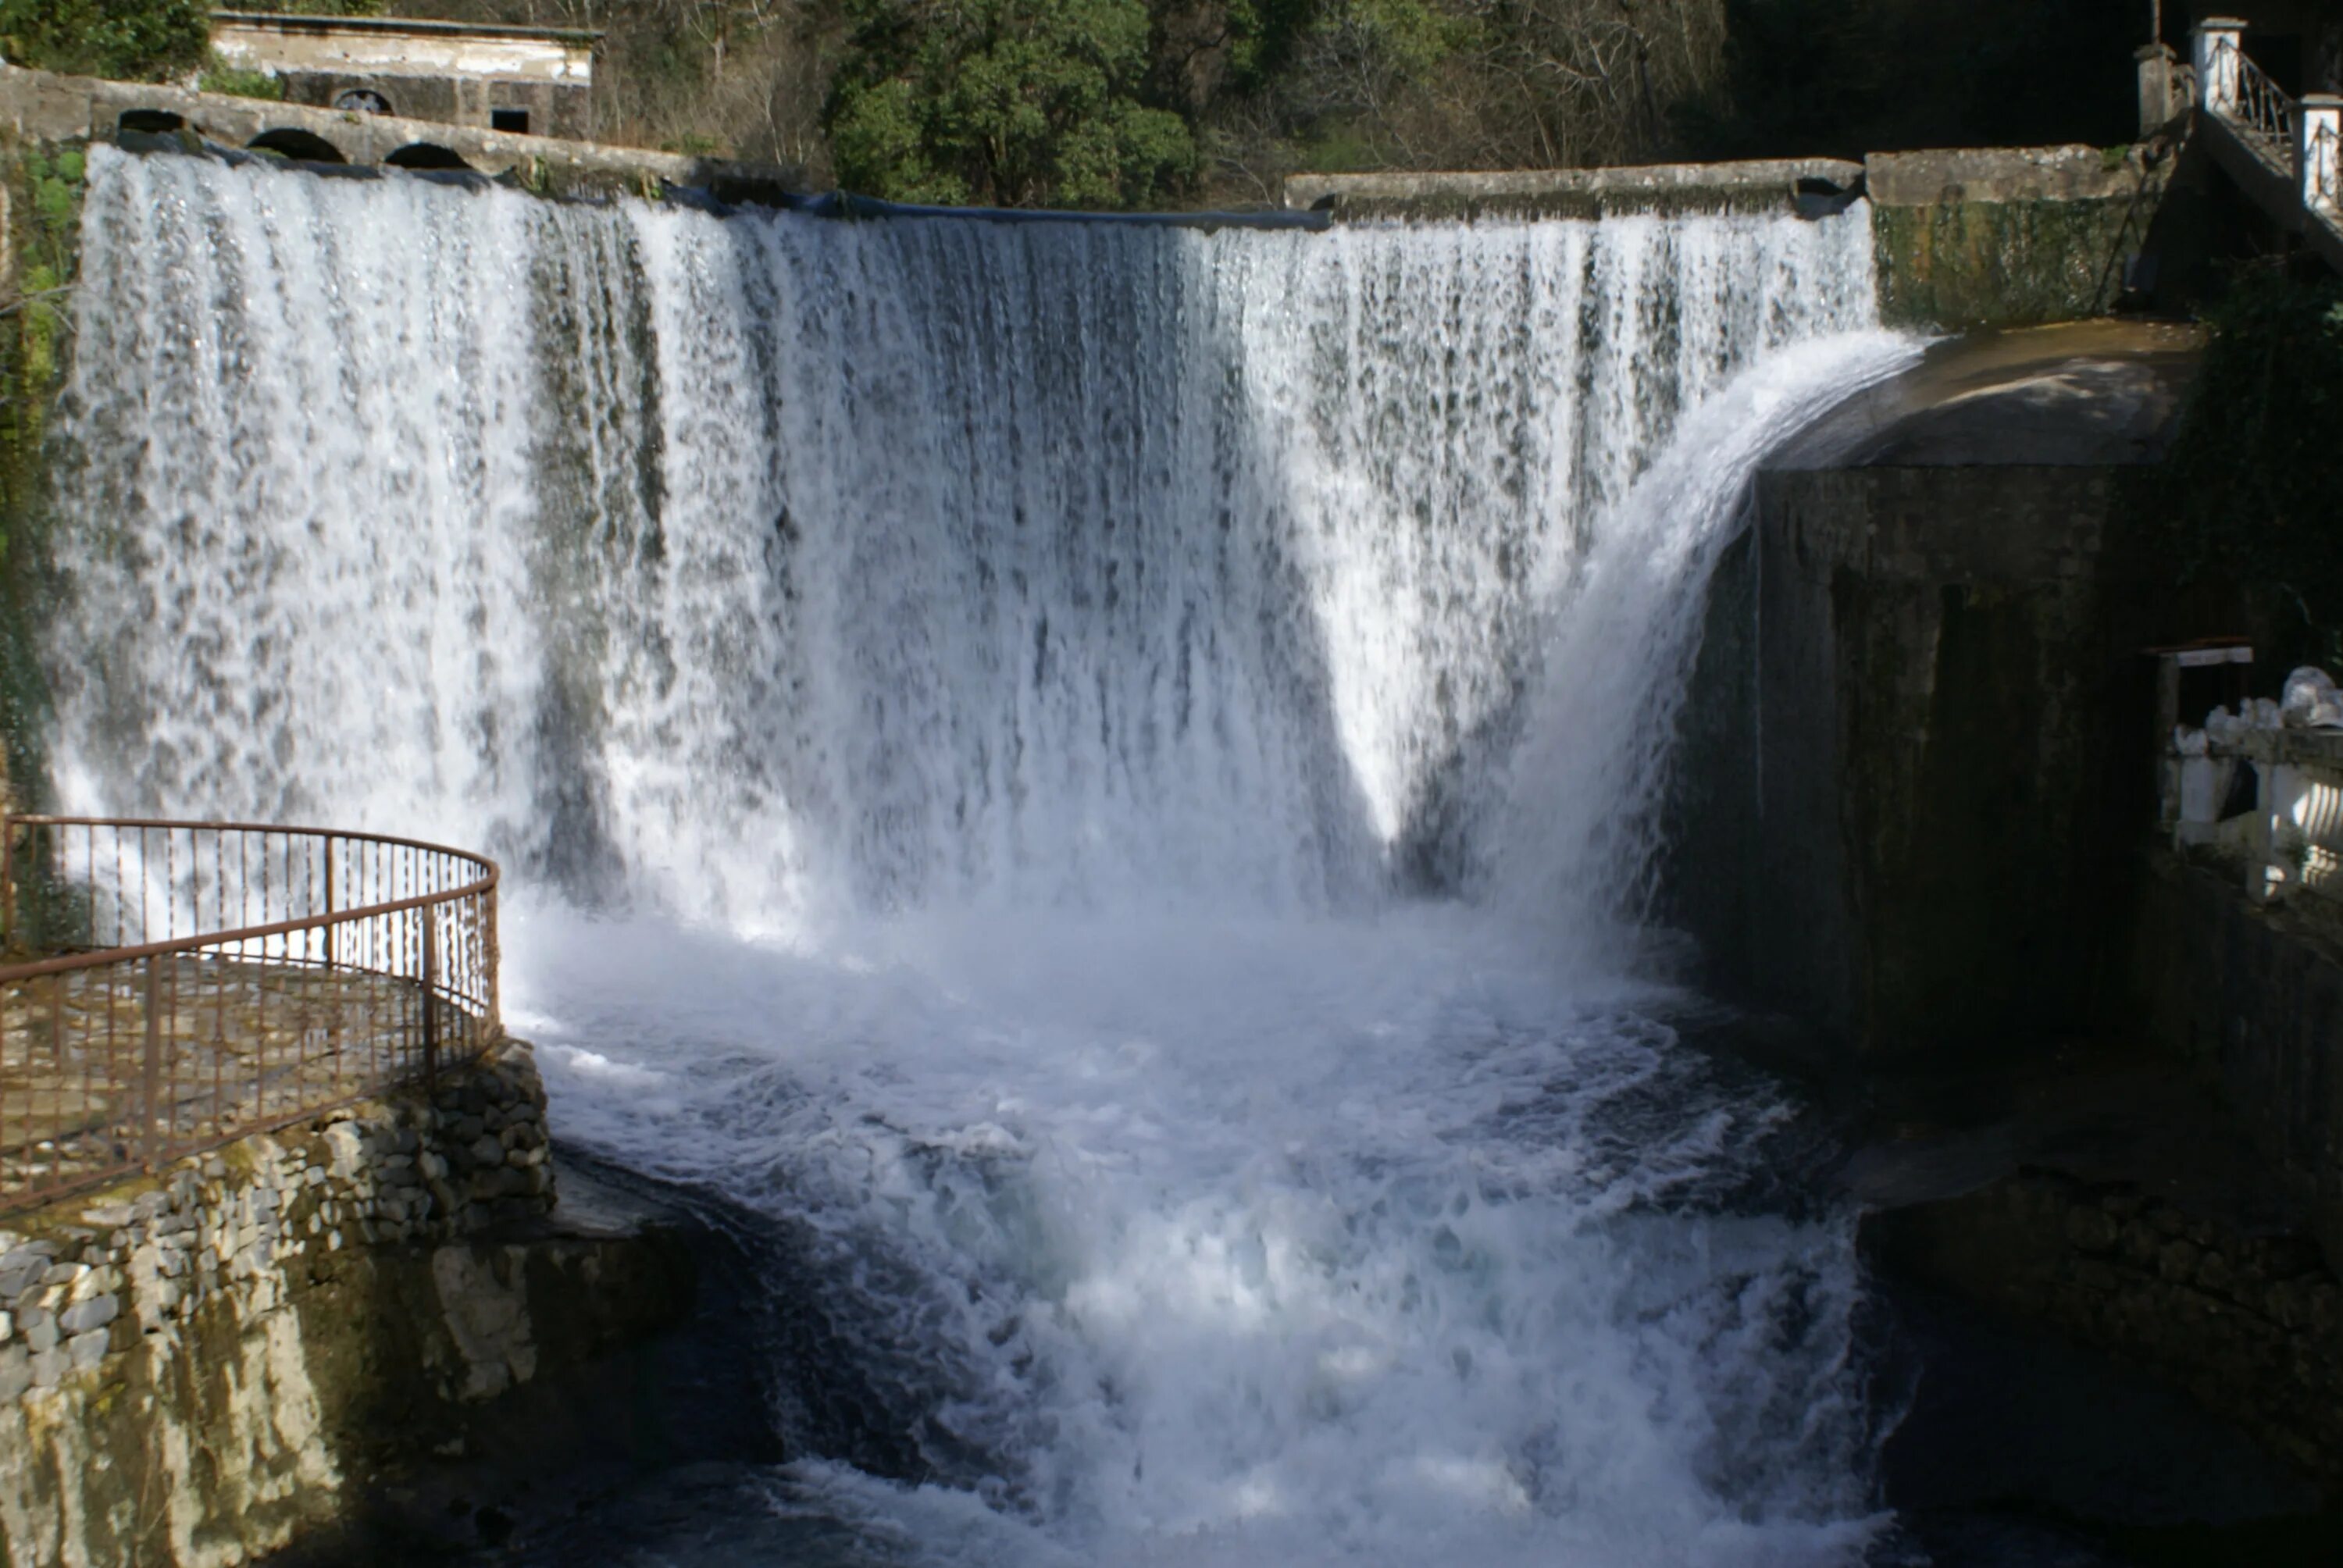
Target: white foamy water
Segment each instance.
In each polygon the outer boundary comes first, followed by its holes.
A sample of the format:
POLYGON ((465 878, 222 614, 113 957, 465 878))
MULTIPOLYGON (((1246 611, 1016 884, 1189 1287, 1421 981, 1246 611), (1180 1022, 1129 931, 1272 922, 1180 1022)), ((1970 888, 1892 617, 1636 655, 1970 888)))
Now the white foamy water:
POLYGON ((1874 1529, 1850 1230, 1839 1216, 1749 1197, 1791 1110, 1676 1048, 1664 997, 1628 972, 1702 582, 1755 462, 1824 405, 1910 355, 1875 327, 1867 218, 1690 217, 1274 233, 576 208, 397 176, 365 183, 95 151, 74 371, 61 420, 63 607, 52 642, 59 789, 82 807, 328 821, 484 847, 508 864, 509 1022, 539 1040, 566 1137, 764 1216, 789 1258, 787 1315, 820 1326, 819 1354, 776 1353, 777 1414, 801 1453, 761 1505, 847 1521, 870 1556, 894 1562, 1801 1563, 1855 1560, 1874 1529))

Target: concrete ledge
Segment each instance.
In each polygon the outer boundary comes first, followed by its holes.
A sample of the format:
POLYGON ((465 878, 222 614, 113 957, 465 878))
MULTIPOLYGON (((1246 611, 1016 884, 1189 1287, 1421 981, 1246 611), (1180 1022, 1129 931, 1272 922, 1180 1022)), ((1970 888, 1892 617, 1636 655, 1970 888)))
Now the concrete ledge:
POLYGON ((1868 155, 1863 164, 1867 196, 1878 206, 1926 206, 1948 201, 1996 202, 2086 201, 2130 198, 2138 186, 2139 172, 2127 155, 2117 156, 2086 145, 2026 148, 1947 149, 1868 155))
POLYGON ((1300 175, 1286 179, 1282 198, 1288 209, 1329 209, 1340 218, 1396 216, 1431 219, 1477 216, 1594 216, 1607 212, 1686 208, 1780 208, 1792 203, 1801 180, 1818 180, 1842 191, 1853 188, 1863 174, 1863 166, 1841 160, 1813 158, 1526 171, 1300 175))
POLYGON ((381 165, 402 148, 417 146, 445 148, 482 176, 512 176, 533 187, 563 194, 655 191, 660 186, 709 189, 724 200, 782 204, 799 183, 796 172, 780 166, 669 154, 189 91, 179 87, 73 77, 0 65, 0 129, 27 139, 57 141, 116 136, 124 114, 139 111, 177 116, 184 129, 214 143, 243 149, 274 130, 298 132, 319 138, 352 165, 381 165))

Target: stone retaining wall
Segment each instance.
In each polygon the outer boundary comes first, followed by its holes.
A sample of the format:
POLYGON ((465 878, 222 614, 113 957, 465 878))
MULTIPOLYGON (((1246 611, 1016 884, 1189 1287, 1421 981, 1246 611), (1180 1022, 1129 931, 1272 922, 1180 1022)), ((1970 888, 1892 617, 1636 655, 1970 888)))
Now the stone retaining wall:
POLYGON ((2089 1183, 2056 1171, 2024 1171, 1962 1197, 1865 1216, 1865 1253, 1878 1263, 2151 1370, 2300 1466, 2335 1497, 2343 1497, 2343 1290, 2311 1239, 2261 1231, 2184 1208, 2124 1183, 2089 1183))
POLYGON ((2343 912, 2316 898, 2273 905, 2256 904, 2245 892, 2245 868, 2195 863, 2160 849, 2147 853, 2140 871, 2127 989, 2147 1044, 2213 1073, 2265 1153, 2303 1183, 2315 1203, 2321 1234, 2332 1255, 2343 1259, 2343 912))
POLYGON ((628 1239, 549 1236, 543 1221, 555 1199, 541 1091, 528 1046, 510 1042, 472 1070, 442 1078, 436 1099, 416 1090, 188 1160, 154 1177, 11 1221, 0 1253, 0 1536, 11 1563, 243 1563, 339 1521, 343 1495, 396 1452, 437 1442, 450 1411, 504 1393, 546 1371, 548 1344, 573 1359, 678 1311, 671 1282, 628 1255, 628 1239), (604 1282, 624 1275, 636 1283, 614 1298, 604 1282))

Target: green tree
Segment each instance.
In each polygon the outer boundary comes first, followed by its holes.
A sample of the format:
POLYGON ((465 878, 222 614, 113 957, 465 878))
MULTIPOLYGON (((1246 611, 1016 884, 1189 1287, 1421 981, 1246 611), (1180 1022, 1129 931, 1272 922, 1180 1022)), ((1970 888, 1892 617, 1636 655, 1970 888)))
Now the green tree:
POLYGON ((1183 117, 1141 99, 1151 60, 1151 16, 1142 0, 848 0, 849 39, 825 118, 842 184, 891 199, 949 204, 1128 208, 1158 203, 1193 174, 1197 155, 1183 117))
POLYGON ((0 0, 0 47, 13 62, 42 69, 120 79, 157 80, 185 73, 204 60, 209 42, 208 12, 202 0, 0 0))

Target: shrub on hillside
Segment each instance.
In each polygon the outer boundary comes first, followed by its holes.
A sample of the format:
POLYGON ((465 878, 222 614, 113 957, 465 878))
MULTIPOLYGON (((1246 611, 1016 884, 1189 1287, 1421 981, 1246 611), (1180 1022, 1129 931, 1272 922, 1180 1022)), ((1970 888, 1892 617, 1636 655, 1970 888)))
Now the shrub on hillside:
POLYGON ((1140 93, 1151 63, 1151 18, 1141 0, 850 0, 848 45, 831 97, 828 126, 841 183, 873 195, 915 202, 1122 208, 1159 203, 1194 171, 1195 152, 1187 125, 1179 114, 1142 102, 1140 93))
POLYGON ((196 66, 206 56, 209 40, 208 10, 199 0, 0 0, 0 48, 12 62, 42 69, 121 79, 156 80, 180 75, 196 66))

